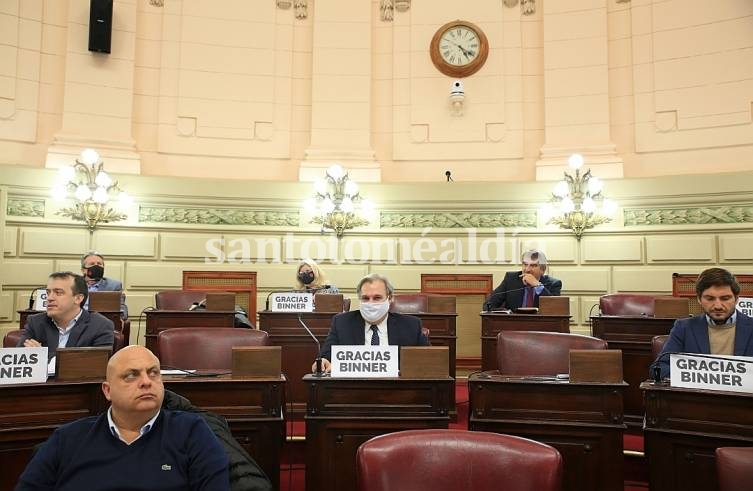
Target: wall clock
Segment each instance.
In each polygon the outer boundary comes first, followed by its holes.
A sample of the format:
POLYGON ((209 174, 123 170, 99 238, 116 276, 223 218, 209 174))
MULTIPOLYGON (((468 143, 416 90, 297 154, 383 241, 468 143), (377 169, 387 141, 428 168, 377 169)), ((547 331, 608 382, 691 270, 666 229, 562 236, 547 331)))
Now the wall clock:
POLYGON ((457 20, 446 24, 440 27, 433 36, 430 46, 430 54, 432 62, 441 73, 453 77, 467 77, 477 72, 484 64, 488 55, 488 41, 482 30, 475 25, 467 21, 457 20))

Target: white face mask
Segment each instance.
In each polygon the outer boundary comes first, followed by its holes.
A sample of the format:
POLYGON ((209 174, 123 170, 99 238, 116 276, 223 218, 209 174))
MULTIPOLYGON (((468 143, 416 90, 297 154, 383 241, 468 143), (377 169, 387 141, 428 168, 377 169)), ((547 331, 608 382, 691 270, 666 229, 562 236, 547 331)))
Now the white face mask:
POLYGON ((361 303, 359 308, 361 315, 366 322, 372 323, 376 322, 382 318, 388 312, 390 305, 389 301, 386 300, 382 302, 361 303))

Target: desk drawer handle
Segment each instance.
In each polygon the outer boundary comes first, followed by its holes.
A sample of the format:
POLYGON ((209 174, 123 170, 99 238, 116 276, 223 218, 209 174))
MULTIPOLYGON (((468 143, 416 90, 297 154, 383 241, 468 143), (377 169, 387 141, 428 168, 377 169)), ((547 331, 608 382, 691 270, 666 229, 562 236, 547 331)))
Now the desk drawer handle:
POLYGON ((336 443, 343 443, 343 441, 344 439, 342 434, 338 434, 335 439, 336 443))
POLYGON ((583 447, 584 453, 591 453, 593 449, 592 445, 590 444, 585 444, 583 447))

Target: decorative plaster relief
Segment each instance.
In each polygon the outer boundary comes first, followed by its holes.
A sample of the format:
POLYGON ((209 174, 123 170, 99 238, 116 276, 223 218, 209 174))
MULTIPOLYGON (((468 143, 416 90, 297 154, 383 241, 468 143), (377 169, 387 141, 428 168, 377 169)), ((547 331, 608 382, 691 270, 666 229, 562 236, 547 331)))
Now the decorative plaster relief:
POLYGON ((255 210, 231 208, 180 208, 172 207, 140 206, 139 213, 139 222, 196 224, 207 225, 242 225, 265 226, 300 226, 299 212, 277 212, 266 210, 255 210))
POLYGON ((411 141, 415 143, 421 143, 429 141, 429 126, 426 124, 412 124, 411 127, 411 141))
POLYGON ((387 22, 392 21, 394 17, 394 5, 392 0, 380 0, 380 20, 387 22))
POLYGON ((179 135, 184 136, 196 136, 196 124, 197 122, 195 117, 178 117, 176 125, 179 135))
POLYGON ((8 197, 6 212, 8 216, 23 217, 28 217, 43 218, 45 214, 45 201, 41 199, 14 198, 8 197))
POLYGON ((295 17, 298 19, 303 19, 307 18, 307 0, 295 0, 294 3, 295 17))
POLYGON ((292 0, 276 0, 276 4, 278 8, 287 10, 288 9, 292 6, 292 0))
POLYGON ((662 132, 677 131, 678 127, 677 120, 677 111, 669 111, 657 112, 655 116, 655 123, 657 131, 662 132))
POLYGON ((681 209, 653 208, 633 209, 624 210, 624 226, 665 225, 709 224, 720 223, 753 223, 753 203, 736 206, 723 205, 717 206, 693 207, 681 209))
POLYGON ((382 212, 380 218, 380 228, 424 228, 428 227, 443 228, 485 228, 508 227, 536 227, 537 221, 536 211, 524 210, 526 211, 495 213, 467 212, 436 212, 416 213, 394 212, 382 212))
POLYGON ((535 0, 521 0, 521 9, 523 14, 526 15, 531 15, 535 13, 535 0))
POLYGON ((503 141, 505 136, 505 123, 486 123, 486 136, 487 140, 495 143, 503 141))

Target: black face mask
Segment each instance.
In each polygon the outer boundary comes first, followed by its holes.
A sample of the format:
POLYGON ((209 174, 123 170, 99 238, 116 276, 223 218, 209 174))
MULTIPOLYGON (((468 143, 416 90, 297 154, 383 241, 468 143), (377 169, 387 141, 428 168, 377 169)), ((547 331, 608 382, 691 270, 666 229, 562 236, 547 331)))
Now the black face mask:
POLYGON ((94 280, 101 280, 104 275, 104 266, 94 265, 89 267, 86 274, 87 278, 90 278, 94 280))
POLYGON ((314 273, 312 272, 300 272, 298 275, 299 280, 304 284, 307 285, 311 284, 314 280, 314 273))

